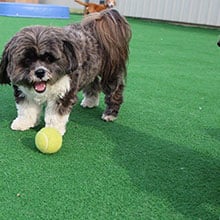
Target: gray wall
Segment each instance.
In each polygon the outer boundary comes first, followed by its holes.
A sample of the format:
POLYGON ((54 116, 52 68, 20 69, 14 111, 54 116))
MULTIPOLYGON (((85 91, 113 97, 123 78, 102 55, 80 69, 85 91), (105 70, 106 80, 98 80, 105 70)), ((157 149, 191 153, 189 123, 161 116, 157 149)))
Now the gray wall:
POLYGON ((121 13, 127 16, 140 17, 153 19, 166 20, 178 22, 192 23, 199 24, 209 25, 220 26, 220 0, 135 0, 118 0, 118 8, 120 9, 121 13))
MULTIPOLYGON (((117 8, 122 14, 126 16, 146 18, 153 19, 164 20, 176 22, 180 22, 198 24, 206 25, 219 26, 220 28, 220 0, 117 0, 117 8)), ((40 3, 44 3, 53 4, 64 5, 76 9, 83 9, 83 7, 76 3, 72 0, 40 0, 40 3)), ((98 4, 99 0, 89 0, 98 4)))

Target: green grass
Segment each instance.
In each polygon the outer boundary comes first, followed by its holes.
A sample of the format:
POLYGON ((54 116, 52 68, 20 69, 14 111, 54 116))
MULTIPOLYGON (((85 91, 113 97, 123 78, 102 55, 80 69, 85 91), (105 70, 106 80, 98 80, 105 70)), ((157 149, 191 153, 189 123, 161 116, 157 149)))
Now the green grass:
MULTIPOLYGON (((91 110, 83 109, 77 104, 73 110, 69 121, 61 150, 53 155, 45 155, 37 151, 34 145, 34 137, 40 127, 23 132, 10 130, 10 123, 16 116, 16 112, 12 89, 8 86, 0 86, 1 97, 0 120, 0 146, 1 150, 0 159, 0 220, 49 219, 78 219, 112 219, 174 220, 218 220, 220 216, 220 102, 219 96, 220 76, 220 50, 216 45, 219 35, 219 30, 215 30, 178 26, 162 23, 157 23, 135 19, 129 19, 133 33, 133 37, 131 42, 127 84, 125 92, 125 102, 122 107, 118 120, 113 123, 106 123, 99 119, 104 109, 103 96, 99 107, 91 110)), ((38 24, 62 26, 81 19, 80 15, 72 15, 70 20, 34 19, 0 17, 1 30, 0 39, 0 49, 3 50, 4 45, 14 33, 24 26, 38 24)), ((43 121, 40 126, 44 126, 43 121)))

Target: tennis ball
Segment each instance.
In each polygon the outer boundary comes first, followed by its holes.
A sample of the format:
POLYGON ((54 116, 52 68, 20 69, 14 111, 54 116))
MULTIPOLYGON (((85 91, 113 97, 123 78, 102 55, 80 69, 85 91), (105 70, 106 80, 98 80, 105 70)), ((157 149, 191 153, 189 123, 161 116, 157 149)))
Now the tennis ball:
POLYGON ((51 154, 56 152, 61 148, 62 144, 62 136, 55 128, 49 127, 44 127, 36 134, 35 139, 35 144, 39 151, 40 150, 42 153, 51 154))

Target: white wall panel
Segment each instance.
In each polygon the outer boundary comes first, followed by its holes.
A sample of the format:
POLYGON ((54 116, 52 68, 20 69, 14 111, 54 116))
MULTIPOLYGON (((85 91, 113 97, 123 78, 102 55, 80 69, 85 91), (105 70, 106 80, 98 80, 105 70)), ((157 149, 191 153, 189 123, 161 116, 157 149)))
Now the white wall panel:
MULTIPOLYGON (((163 20, 188 23, 207 25, 218 26, 220 27, 220 0, 117 0, 117 8, 123 15, 127 16, 145 18, 163 20)), ((81 9, 83 7, 73 1, 75 0, 40 0, 40 3, 57 4, 69 6, 71 8, 81 9)), ((90 0, 90 2, 98 3, 100 0, 90 0)))
POLYGON ((164 20, 179 22, 199 24, 207 25, 220 26, 220 0, 117 0, 117 7, 121 13, 127 16, 153 19, 164 20))

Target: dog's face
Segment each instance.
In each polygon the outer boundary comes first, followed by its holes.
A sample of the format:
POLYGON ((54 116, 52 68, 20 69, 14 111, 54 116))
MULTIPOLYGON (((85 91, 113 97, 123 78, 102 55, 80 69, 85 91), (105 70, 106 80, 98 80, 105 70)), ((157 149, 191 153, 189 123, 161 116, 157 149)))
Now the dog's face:
POLYGON ((0 65, 0 83, 9 83, 11 82, 15 85, 20 85, 32 88, 38 93, 42 93, 46 90, 47 84, 53 84, 65 74, 67 74, 74 70, 77 66, 76 58, 72 44, 68 43, 68 37, 58 28, 51 28, 39 26, 25 28, 16 34, 6 46, 3 55, 0 65))
POLYGON ((116 5, 116 1, 114 0, 106 0, 106 5, 107 3, 108 8, 111 8, 115 6, 116 5))

